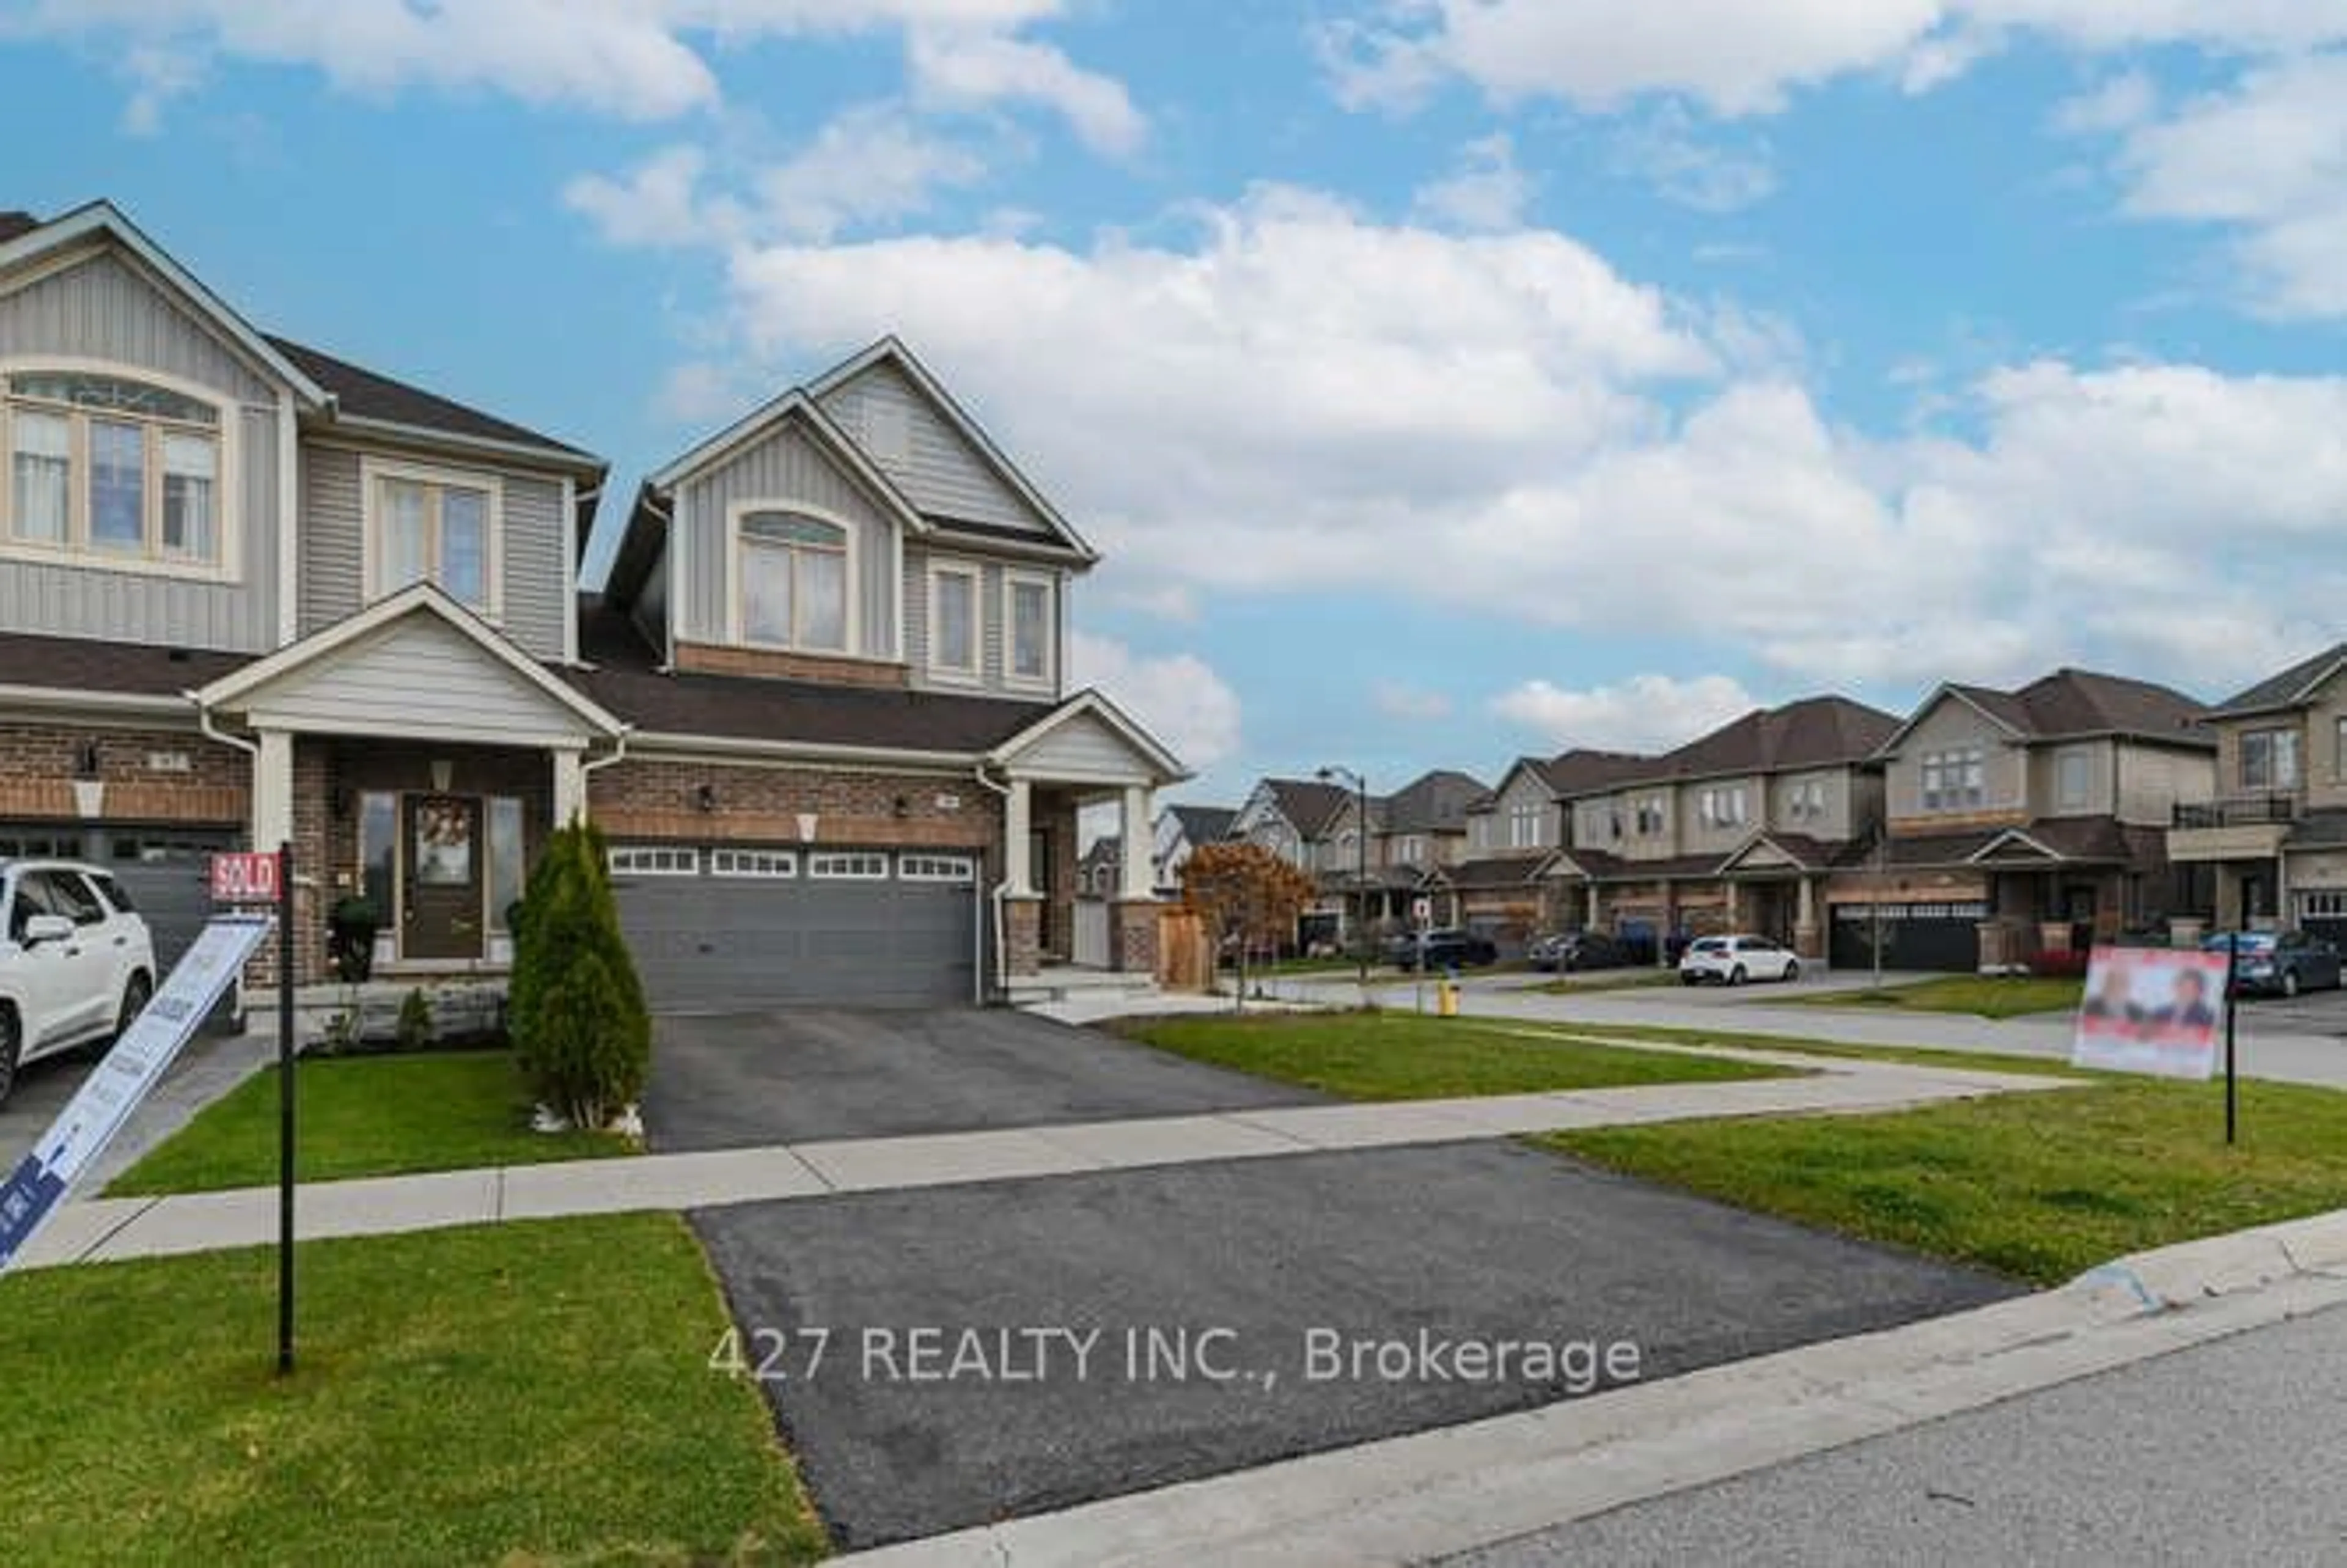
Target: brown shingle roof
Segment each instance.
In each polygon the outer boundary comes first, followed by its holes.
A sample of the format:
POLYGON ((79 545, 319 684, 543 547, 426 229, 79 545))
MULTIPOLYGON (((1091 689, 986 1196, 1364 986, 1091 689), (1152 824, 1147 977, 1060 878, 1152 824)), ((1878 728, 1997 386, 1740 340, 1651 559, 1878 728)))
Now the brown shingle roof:
POLYGON ((1835 694, 1800 700, 1774 709, 1756 710, 1681 747, 1651 760, 1646 766, 1616 782, 1630 784, 1787 771, 1860 761, 1870 756, 1901 727, 1897 717, 1835 694))
POLYGON ((1948 688, 2029 740, 2045 740, 2086 735, 2115 734, 2213 747, 2213 736, 2201 725, 2207 711, 2198 702, 2169 687, 2123 677, 2065 667, 2011 693, 1974 685, 1952 684, 1948 688))
POLYGON ((202 686, 251 661, 253 655, 212 651, 179 649, 0 631, 0 684, 127 694, 172 696, 202 686))
POLYGON ((1373 815, 1380 817, 1383 830, 1389 833, 1413 833, 1464 831, 1467 808, 1491 793, 1480 781, 1454 770, 1435 770, 1421 776, 1402 790, 1373 803, 1373 815))
MULTIPOLYGON (((2092 865, 2113 865, 2141 861, 2162 853, 2164 835, 2159 829, 2132 829, 2110 815, 2034 819, 2015 828, 1991 828, 1928 835, 1894 835, 1889 840, 1888 863, 1897 868, 1954 866, 1963 865, 2007 834, 2017 832, 2050 851, 2064 862, 2092 865)), ((1870 846, 1858 845, 1843 857, 1845 866, 1870 864, 1870 846)))
POLYGON ((24 210, 0 210, 0 244, 15 240, 40 226, 40 221, 24 210))
POLYGON ((582 450, 519 425, 282 337, 268 334, 267 341, 300 370, 337 399, 341 410, 353 415, 458 436, 541 448, 554 455, 600 465, 601 460, 582 450))
MULTIPOLYGON (((1307 838, 1317 837, 1352 799, 1353 792, 1339 785, 1313 780, 1271 778, 1265 781, 1272 792, 1274 803, 1291 825, 1307 838)), ((1373 817, 1378 803, 1371 801, 1373 817)))
POLYGON ((1187 804, 1174 804, 1167 807, 1180 824, 1184 838, 1194 846, 1226 838, 1236 812, 1229 808, 1187 804))
POLYGON ((858 688, 759 678, 657 672, 651 652, 621 615, 597 605, 582 612, 581 642, 598 661, 595 669, 559 671, 565 679, 617 716, 644 732, 967 754, 989 751, 1052 712, 1054 704, 942 693, 858 688))
POLYGON ((2338 643, 2224 700, 2211 711, 2213 716, 2254 713, 2293 704, 2309 687, 2347 658, 2347 642, 2338 643))
POLYGON ((1440 872, 1440 879, 1460 890, 1515 886, 1530 882, 1537 871, 1552 857, 1546 852, 1532 856, 1498 856, 1467 861, 1440 872))
POLYGON ((1655 759, 1635 753, 1574 748, 1544 761, 1533 760, 1531 764, 1556 795, 1566 798, 1603 791, 1649 772, 1655 759))

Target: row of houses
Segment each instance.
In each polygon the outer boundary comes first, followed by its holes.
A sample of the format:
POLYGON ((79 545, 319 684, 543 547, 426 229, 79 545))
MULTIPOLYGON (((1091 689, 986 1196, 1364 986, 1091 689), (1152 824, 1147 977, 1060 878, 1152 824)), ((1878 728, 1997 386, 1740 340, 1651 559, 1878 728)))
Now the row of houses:
POLYGON ((1658 755, 1582 749, 1512 761, 1491 785, 1444 769, 1383 796, 1320 778, 1263 778, 1235 809, 1172 805, 1155 819, 1154 879, 1169 894, 1197 844, 1229 837, 1263 845, 1315 876, 1320 894, 1296 935, 1306 947, 1397 927, 1423 898, 1430 920, 1482 930, 1507 948, 1542 930, 1594 929, 1635 938, 1746 929, 1776 938, 1811 960, 1952 971, 2006 968, 2103 940, 2192 942, 2207 928, 2292 925, 2347 940, 2347 644, 2340 644, 2210 707, 2166 685, 2065 667, 2013 691, 1948 682, 1903 718, 1834 694, 1757 711, 1658 755))

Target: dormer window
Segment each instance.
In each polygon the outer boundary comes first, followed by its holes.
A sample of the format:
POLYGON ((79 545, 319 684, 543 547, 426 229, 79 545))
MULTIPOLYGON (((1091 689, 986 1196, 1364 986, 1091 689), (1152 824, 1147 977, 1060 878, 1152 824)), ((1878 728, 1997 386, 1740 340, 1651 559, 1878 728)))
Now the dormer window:
POLYGON ((0 507, 7 544, 92 558, 96 563, 212 569, 223 562, 223 531, 219 511, 223 416, 218 405, 188 394, 140 381, 87 372, 39 370, 11 373, 0 384, 0 424, 9 461, 0 507))
POLYGON ((740 640, 747 644, 817 652, 845 653, 850 651, 853 607, 850 590, 853 534, 846 526, 795 509, 753 507, 738 513, 736 522, 737 612, 740 640))

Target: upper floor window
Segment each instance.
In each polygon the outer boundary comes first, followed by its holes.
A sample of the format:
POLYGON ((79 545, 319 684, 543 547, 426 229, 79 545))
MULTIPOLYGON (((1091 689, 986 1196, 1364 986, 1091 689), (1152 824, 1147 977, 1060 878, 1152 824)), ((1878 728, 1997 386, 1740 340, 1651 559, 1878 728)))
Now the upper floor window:
POLYGON ((934 673, 949 678, 976 681, 980 671, 979 613, 980 577, 977 568, 961 564, 934 563, 929 571, 929 661, 934 673))
POLYGON ((848 652, 852 616, 851 574, 852 537, 846 527, 794 510, 747 509, 736 519, 737 613, 741 640, 747 643, 827 652, 848 652))
POLYGON ((1954 811, 1981 808, 1985 803, 1984 749, 1975 746, 1925 753, 1921 763, 1921 806, 1926 812, 1954 811))
POLYGON ((1698 798, 1698 815, 1704 826, 1715 828, 1742 825, 1748 821, 1748 797, 1745 785, 1714 787, 1702 791, 1698 798))
POLYGON ((223 564, 224 546, 220 507, 222 467, 222 414, 218 405, 149 383, 94 373, 43 370, 10 373, 0 385, 0 425, 5 426, 8 476, 0 500, 8 543, 122 564, 210 569, 223 564))
POLYGON ((1424 861, 1426 846, 1424 838, 1419 835, 1399 835, 1393 842, 1391 859, 1397 864, 1413 866, 1424 861))
POLYGON ((2244 733, 2240 741, 2240 784, 2244 790, 2293 790, 2301 785, 2299 732, 2293 727, 2244 733))
POLYGON ((1787 820, 1798 823, 1814 822, 1823 817, 1827 811, 1827 784, 1823 779, 1799 780, 1788 786, 1785 798, 1785 812, 1787 820))
POLYGON ((1667 814, 1665 797, 1660 794, 1651 794, 1641 798, 1635 804, 1634 823, 1635 834, 1641 837, 1659 836, 1666 828, 1667 814))
POLYGON ((1049 684, 1054 681, 1055 612, 1053 582, 1049 577, 1012 572, 1005 577, 1006 673, 1010 680, 1026 684, 1049 684))
POLYGON ((2069 750, 2057 753, 2055 788, 2057 806, 2065 810, 2082 810, 2088 804, 2091 789, 2092 755, 2085 750, 2069 750))
POLYGON ((1509 814, 1509 847, 1515 849, 1535 848, 1541 845, 1542 835, 1542 820, 1544 809, 1538 802, 1516 804, 1511 806, 1509 814))

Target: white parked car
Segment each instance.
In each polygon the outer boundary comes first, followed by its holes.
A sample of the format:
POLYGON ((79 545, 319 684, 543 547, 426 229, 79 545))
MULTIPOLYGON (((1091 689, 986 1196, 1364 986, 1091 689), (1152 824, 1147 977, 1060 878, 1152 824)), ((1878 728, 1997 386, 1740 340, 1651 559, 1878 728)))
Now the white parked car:
POLYGON ((1677 971, 1683 984, 1714 981, 1730 986, 1760 979, 1793 980, 1798 978, 1799 965, 1795 952, 1768 938, 1749 934, 1698 938, 1686 948, 1677 971))
POLYGON ((114 1037, 142 1011, 154 991, 155 962, 149 929, 112 876, 97 866, 58 861, 0 861, 0 1102, 7 1098, 22 1063, 114 1037))

